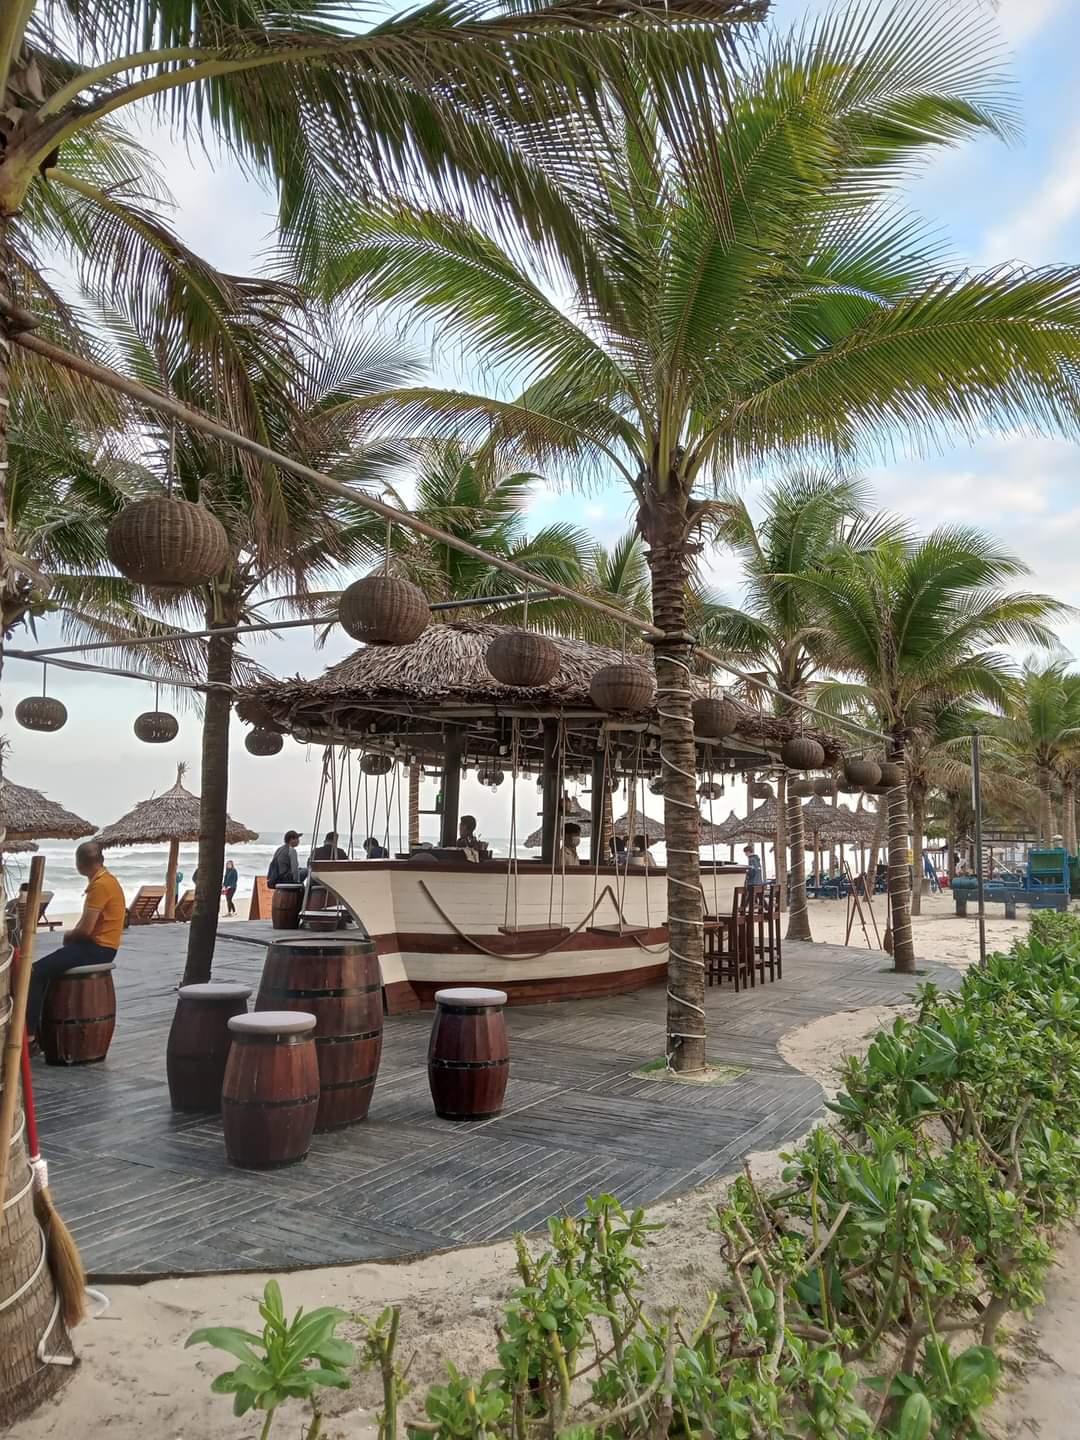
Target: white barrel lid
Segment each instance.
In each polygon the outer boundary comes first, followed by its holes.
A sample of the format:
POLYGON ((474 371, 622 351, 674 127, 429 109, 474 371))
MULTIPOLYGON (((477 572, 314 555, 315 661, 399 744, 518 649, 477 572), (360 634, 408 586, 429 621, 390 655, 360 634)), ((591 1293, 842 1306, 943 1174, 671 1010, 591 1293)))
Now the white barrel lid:
POLYGON ((230 1018, 228 1024, 229 1030, 237 1033, 270 1035, 275 1034, 287 1035, 303 1033, 315 1029, 316 1017, 309 1013, 298 1011, 256 1011, 230 1018))
POLYGON ((477 987, 460 987, 440 990, 435 993, 435 1002, 447 1008, 456 1008, 493 1007, 505 1005, 507 1001, 507 994, 501 990, 477 987))

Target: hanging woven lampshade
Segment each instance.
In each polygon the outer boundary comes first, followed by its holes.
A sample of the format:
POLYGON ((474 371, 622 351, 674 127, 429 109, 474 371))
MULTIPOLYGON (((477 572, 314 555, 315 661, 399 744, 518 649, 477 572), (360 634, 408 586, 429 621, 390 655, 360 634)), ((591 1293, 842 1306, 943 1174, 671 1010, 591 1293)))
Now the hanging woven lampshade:
POLYGON ((864 786, 844 781, 839 784, 838 789, 840 793, 847 794, 859 794, 864 790, 864 786))
POLYGON ((773 798, 773 791, 770 785, 764 782, 757 781, 750 783, 749 790, 750 798, 765 800, 773 798))
POLYGON ((129 579, 145 585, 189 588, 202 584, 221 575, 230 562, 230 548, 227 533, 219 520, 202 506, 167 494, 138 500, 124 507, 107 529, 106 546, 110 558, 118 570, 129 579))
POLYGON ((394 761, 392 756, 375 752, 369 752, 362 755, 360 762, 361 771, 368 775, 375 776, 388 774, 393 769, 394 761))
POLYGON ((372 574, 355 581, 343 592, 339 605, 339 621, 351 638, 368 644, 393 646, 411 644, 420 636, 430 623, 431 613, 427 598, 417 586, 401 578, 385 574, 372 574))
POLYGON ((692 702, 692 713, 695 735, 704 738, 723 738, 734 733, 738 724, 739 712, 736 706, 726 698, 709 696, 696 699, 692 702))
POLYGON ((662 796, 664 792, 664 780, 660 777, 655 777, 648 782, 648 789, 651 794, 655 796, 662 796))
POLYGON ((720 799, 724 794, 724 787, 721 783, 713 782, 704 782, 699 786, 698 794, 701 799, 708 801, 720 799))
POLYGON ((887 790, 891 788, 905 784, 905 768, 902 763, 889 761, 879 762, 880 777, 879 784, 887 790))
POLYGON ((862 757, 849 757, 845 759, 843 768, 845 780, 856 789, 871 788, 881 783, 881 768, 877 762, 862 757))
POLYGON ((815 794, 814 782, 807 778, 792 779, 788 787, 788 794, 797 798, 807 798, 815 794))
POLYGON ((177 736, 179 727, 177 718, 170 713, 155 709, 138 715, 133 724, 133 732, 139 740, 149 744, 157 744, 168 743, 177 736))
POLYGON ((815 740, 806 736, 794 736, 785 742, 781 750, 781 758, 787 767, 797 770, 810 770, 820 768, 825 762, 825 753, 823 747, 815 740))
POLYGON ((25 698, 18 703, 15 710, 16 722, 28 730, 44 732, 52 732, 61 728, 67 721, 68 713, 62 702, 52 697, 44 695, 25 698))
POLYGON ((256 727, 245 736, 245 747, 250 754, 261 757, 267 757, 277 754, 282 750, 284 742, 281 734, 273 730, 256 727))
POLYGON ((500 683, 517 688, 538 688, 547 685, 559 671, 561 661, 560 652, 554 641, 543 635, 521 628, 512 628, 501 632, 488 646, 485 659, 489 672, 500 683))
POLYGON ((833 782, 831 778, 827 777, 818 777, 813 782, 813 793, 820 797, 831 797, 833 789, 833 782))
POLYGON ((490 767, 482 767, 477 772, 477 779, 479 783, 492 789, 497 789, 504 781, 504 771, 490 767))
POLYGON ((655 693, 655 681, 650 671, 643 666, 625 662, 604 666, 594 673, 590 685, 590 698, 597 708, 604 711, 638 713, 651 707, 655 693))

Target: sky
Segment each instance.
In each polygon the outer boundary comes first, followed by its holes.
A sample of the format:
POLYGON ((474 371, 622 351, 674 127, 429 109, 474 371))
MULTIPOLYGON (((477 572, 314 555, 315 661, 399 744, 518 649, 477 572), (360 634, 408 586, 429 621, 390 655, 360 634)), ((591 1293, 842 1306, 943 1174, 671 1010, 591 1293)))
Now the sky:
MULTIPOLYGON (((982 266, 1016 260, 1034 264, 1074 263, 1080 251, 1080 89, 1076 82, 1075 58, 1080 42, 1080 0, 999 0, 997 18, 1009 51, 1024 133, 1011 147, 988 139, 942 155, 908 193, 912 206, 942 230, 961 262, 982 266)), ((1064 440, 1010 436, 952 447, 928 458, 877 465, 864 472, 879 506, 908 515, 921 530, 945 523, 971 523, 993 533, 1031 568, 1023 587, 1046 591, 1080 608, 1080 448, 1064 440)), ((7 771, 14 780, 41 788, 99 825, 109 823, 144 797, 173 783, 176 761, 188 762, 190 787, 198 790, 199 722, 191 707, 179 709, 180 737, 169 746, 147 746, 135 740, 130 727, 136 714, 153 706, 152 688, 142 683, 49 671, 48 686, 69 708, 67 727, 49 736, 7 725, 12 752, 7 771)), ((178 144, 165 130, 144 130, 159 151, 177 202, 176 225, 187 242, 223 268, 243 273, 257 267, 272 227, 273 201, 230 162, 178 144)), ((317 797, 319 756, 287 738, 284 752, 271 760, 252 757, 243 749, 241 725, 234 724, 229 811, 238 819, 270 836, 290 826, 310 831, 317 797)), ((537 525, 568 519, 607 544, 630 524, 627 495, 614 487, 576 497, 555 486, 537 489, 530 509, 537 525)), ((253 647, 253 657, 277 675, 313 675, 350 652, 351 644, 339 631, 317 652, 305 630, 253 647)), ((484 834, 506 835, 506 803, 467 780, 461 805, 477 814, 484 834)), ((4 666, 4 707, 9 717, 20 697, 41 691, 39 667, 13 661, 4 666)), ((733 601, 739 597, 737 568, 727 555, 711 555, 707 581, 733 601)), ((774 0, 775 23, 786 24, 808 12, 806 0, 774 0)), ((1062 646, 1080 657, 1080 617, 1061 629, 1062 646)), ((519 824, 531 828, 535 791, 521 787, 519 824)), ((30 643, 22 634, 11 641, 15 649, 30 643)), ((40 639, 56 640, 53 631, 43 627, 40 639)))

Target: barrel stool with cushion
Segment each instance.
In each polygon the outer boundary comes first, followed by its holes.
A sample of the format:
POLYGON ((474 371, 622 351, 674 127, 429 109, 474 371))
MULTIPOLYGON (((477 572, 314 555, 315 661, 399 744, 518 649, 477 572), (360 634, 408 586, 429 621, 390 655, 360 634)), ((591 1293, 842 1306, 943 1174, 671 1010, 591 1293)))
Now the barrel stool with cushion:
POLYGON ((498 990, 472 987, 438 990, 435 995, 436 1015, 430 1038, 428 1057, 429 1083, 437 1115, 454 1120, 484 1120, 500 1114, 509 1074, 509 1048, 504 1013, 506 993, 498 990))
POLYGON ((255 1011, 294 1009, 316 1016, 315 1039, 321 1094, 315 1129, 322 1131, 364 1120, 368 1113, 380 1063, 383 1031, 383 1012, 381 971, 375 943, 366 937, 299 937, 275 940, 267 949, 255 1011))
POLYGON ((72 968, 50 980, 46 990, 38 1039, 47 1064, 70 1065, 96 1063, 106 1058, 115 1026, 116 998, 112 973, 115 966, 110 962, 72 968))
POLYGON ((284 883, 276 885, 272 891, 271 914, 272 928, 287 930, 299 928, 305 888, 303 884, 284 883))
POLYGON ((166 1065, 170 1099, 173 1108, 180 1111, 215 1112, 220 1111, 222 1086, 231 1044, 228 1022, 231 1018, 246 1013, 250 987, 235 984, 206 983, 181 986, 167 1044, 166 1065))
POLYGON ((266 1168, 288 1164, 305 1159, 313 1132, 320 1094, 318 1065, 314 1041, 315 1016, 297 1011, 264 1011, 234 1016, 228 1022, 232 1042, 222 1087, 221 1108, 227 1157, 237 1165, 253 1168, 266 1168))

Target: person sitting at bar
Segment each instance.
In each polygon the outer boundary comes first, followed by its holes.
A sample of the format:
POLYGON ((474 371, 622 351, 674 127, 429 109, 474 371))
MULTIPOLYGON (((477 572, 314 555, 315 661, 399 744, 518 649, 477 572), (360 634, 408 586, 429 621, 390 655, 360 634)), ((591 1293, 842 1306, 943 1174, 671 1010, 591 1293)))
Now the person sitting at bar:
POLYGON ((478 863, 483 843, 477 835, 477 822, 474 816, 466 814, 460 817, 458 835, 454 843, 454 848, 458 848, 464 851, 466 860, 478 863))
POLYGON ((628 861, 628 866, 640 868, 649 868, 653 862, 648 848, 646 835, 640 833, 633 836, 632 849, 628 861))
POLYGON ((578 850, 581 837, 581 826, 571 821, 564 826, 563 837, 563 842, 560 859, 561 866, 566 868, 580 865, 578 850))
POLYGON ((624 836, 614 836, 614 853, 613 860, 616 869, 625 869, 628 863, 629 858, 626 839, 624 836))
POLYGON ((314 849, 310 858, 310 863, 332 860, 347 860, 346 852, 338 845, 338 832, 328 832, 325 836, 323 844, 314 849))
POLYGON ((363 843, 363 849, 368 860, 385 859, 389 858, 389 853, 387 849, 381 845, 375 837, 367 837, 363 843))
POLYGON ((747 885, 760 885, 764 882, 761 862, 752 845, 748 845, 744 847, 747 868, 746 881, 747 885))
POLYGON ((117 879, 105 868, 102 849, 96 841, 85 841, 75 850, 75 868, 87 881, 83 910, 77 924, 65 933, 61 947, 35 961, 31 970, 26 1026, 31 1040, 36 1042, 46 990, 50 980, 75 967, 113 962, 123 935, 126 906, 124 894, 117 879))
POLYGON ((267 883, 269 888, 273 889, 279 884, 302 884, 307 878, 307 868, 299 866, 297 847, 301 837, 299 832, 291 830, 284 833, 283 842, 274 853, 267 871, 267 883))

